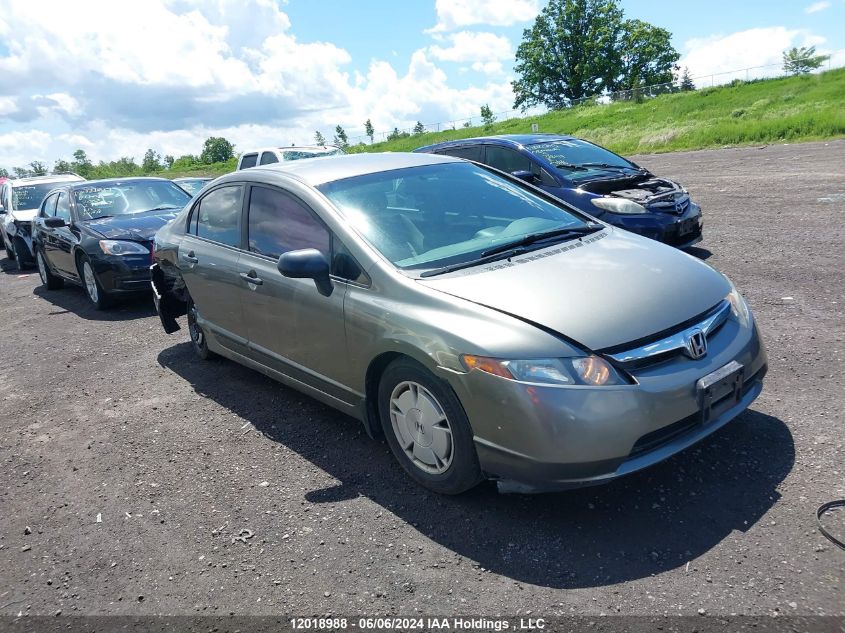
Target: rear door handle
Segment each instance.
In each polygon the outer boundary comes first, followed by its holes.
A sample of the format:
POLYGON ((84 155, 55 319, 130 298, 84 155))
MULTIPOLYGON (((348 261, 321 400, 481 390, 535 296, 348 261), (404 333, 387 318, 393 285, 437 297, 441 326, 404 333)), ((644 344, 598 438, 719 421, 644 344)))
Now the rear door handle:
POLYGON ((240 273, 240 277, 249 283, 256 285, 260 285, 263 284, 263 280, 254 275, 254 270, 249 273, 240 273))

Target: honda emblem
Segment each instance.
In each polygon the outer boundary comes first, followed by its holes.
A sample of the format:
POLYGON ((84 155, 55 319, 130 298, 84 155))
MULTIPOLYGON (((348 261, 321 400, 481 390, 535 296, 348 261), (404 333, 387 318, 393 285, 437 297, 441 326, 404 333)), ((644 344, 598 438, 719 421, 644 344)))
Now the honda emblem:
POLYGON ((686 346, 688 354, 692 359, 699 359, 706 355, 707 351, 707 340, 704 332, 700 329, 695 329, 689 333, 687 340, 686 346))

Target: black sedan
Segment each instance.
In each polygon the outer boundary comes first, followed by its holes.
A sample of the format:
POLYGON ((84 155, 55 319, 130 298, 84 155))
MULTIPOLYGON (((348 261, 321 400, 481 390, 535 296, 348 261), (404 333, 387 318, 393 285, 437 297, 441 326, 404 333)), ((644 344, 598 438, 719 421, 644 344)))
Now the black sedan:
POLYGON ((51 191, 45 198, 33 223, 34 234, 33 238, 35 258, 42 283, 49 289, 61 288, 66 280, 82 285, 92 303, 99 309, 106 309, 117 296, 149 291, 152 239, 157 230, 173 218, 191 199, 190 195, 169 180, 158 178, 129 178, 91 181, 69 184, 51 191))

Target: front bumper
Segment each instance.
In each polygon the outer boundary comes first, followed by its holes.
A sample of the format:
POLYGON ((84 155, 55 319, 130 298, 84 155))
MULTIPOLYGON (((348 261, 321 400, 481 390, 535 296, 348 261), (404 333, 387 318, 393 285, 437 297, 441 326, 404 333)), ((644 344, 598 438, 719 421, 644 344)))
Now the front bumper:
POLYGON ((110 294, 131 294, 148 292, 150 285, 150 255, 125 255, 123 256, 107 256, 99 257, 92 262, 99 281, 104 290, 110 294))
POLYGON ((678 248, 687 248, 703 240, 703 220, 700 206, 691 202, 685 212, 680 215, 663 212, 652 212, 646 215, 616 215, 609 213, 603 215, 601 219, 613 225, 678 248))
POLYGON ((634 372, 637 384, 614 387, 558 387, 519 383, 476 371, 452 376, 450 381, 464 406, 473 429, 476 447, 482 469, 490 478, 499 481, 501 490, 517 492, 542 492, 603 483, 662 461, 716 431, 745 410, 760 393, 767 368, 766 354, 755 324, 744 328, 732 319, 714 335, 708 355, 698 361, 683 357, 634 372), (732 362, 737 360, 746 370, 740 399, 703 423, 696 387, 697 380, 732 362))

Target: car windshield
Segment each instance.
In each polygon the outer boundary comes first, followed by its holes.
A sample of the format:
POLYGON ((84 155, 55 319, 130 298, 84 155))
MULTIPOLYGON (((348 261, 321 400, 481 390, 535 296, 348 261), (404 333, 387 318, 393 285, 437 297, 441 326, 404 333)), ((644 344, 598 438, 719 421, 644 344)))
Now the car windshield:
POLYGON ((632 163, 608 150, 579 139, 560 140, 528 145, 529 151, 546 159, 568 177, 575 180, 589 178, 593 172, 617 168, 638 169, 632 163), (571 166, 580 167, 588 167, 585 169, 572 170, 571 166))
POLYGON ((190 195, 195 196, 204 186, 208 181, 201 179, 191 179, 189 180, 183 180, 177 181, 176 185, 177 184, 188 192, 190 195))
POLYGON ((345 153, 340 149, 336 147, 331 149, 322 149, 308 150, 304 149, 298 150, 286 150, 282 152, 282 157, 284 161, 290 161, 308 158, 342 155, 345 153))
POLYGON ((324 184, 318 187, 339 209, 357 231, 396 266, 403 269, 436 268, 478 260, 483 253, 529 236, 567 228, 585 228, 586 219, 523 188, 477 165, 462 162, 422 166, 365 175, 324 184))
POLYGON ((12 191, 12 206, 13 210, 25 210, 38 208, 48 193, 60 185, 59 181, 50 183, 41 183, 29 185, 15 186, 12 191))
POLYGON ((103 184, 91 184, 74 190, 78 212, 81 219, 94 219, 100 217, 123 215, 158 209, 181 209, 191 200, 191 196, 175 184, 165 181, 128 181, 103 184))

